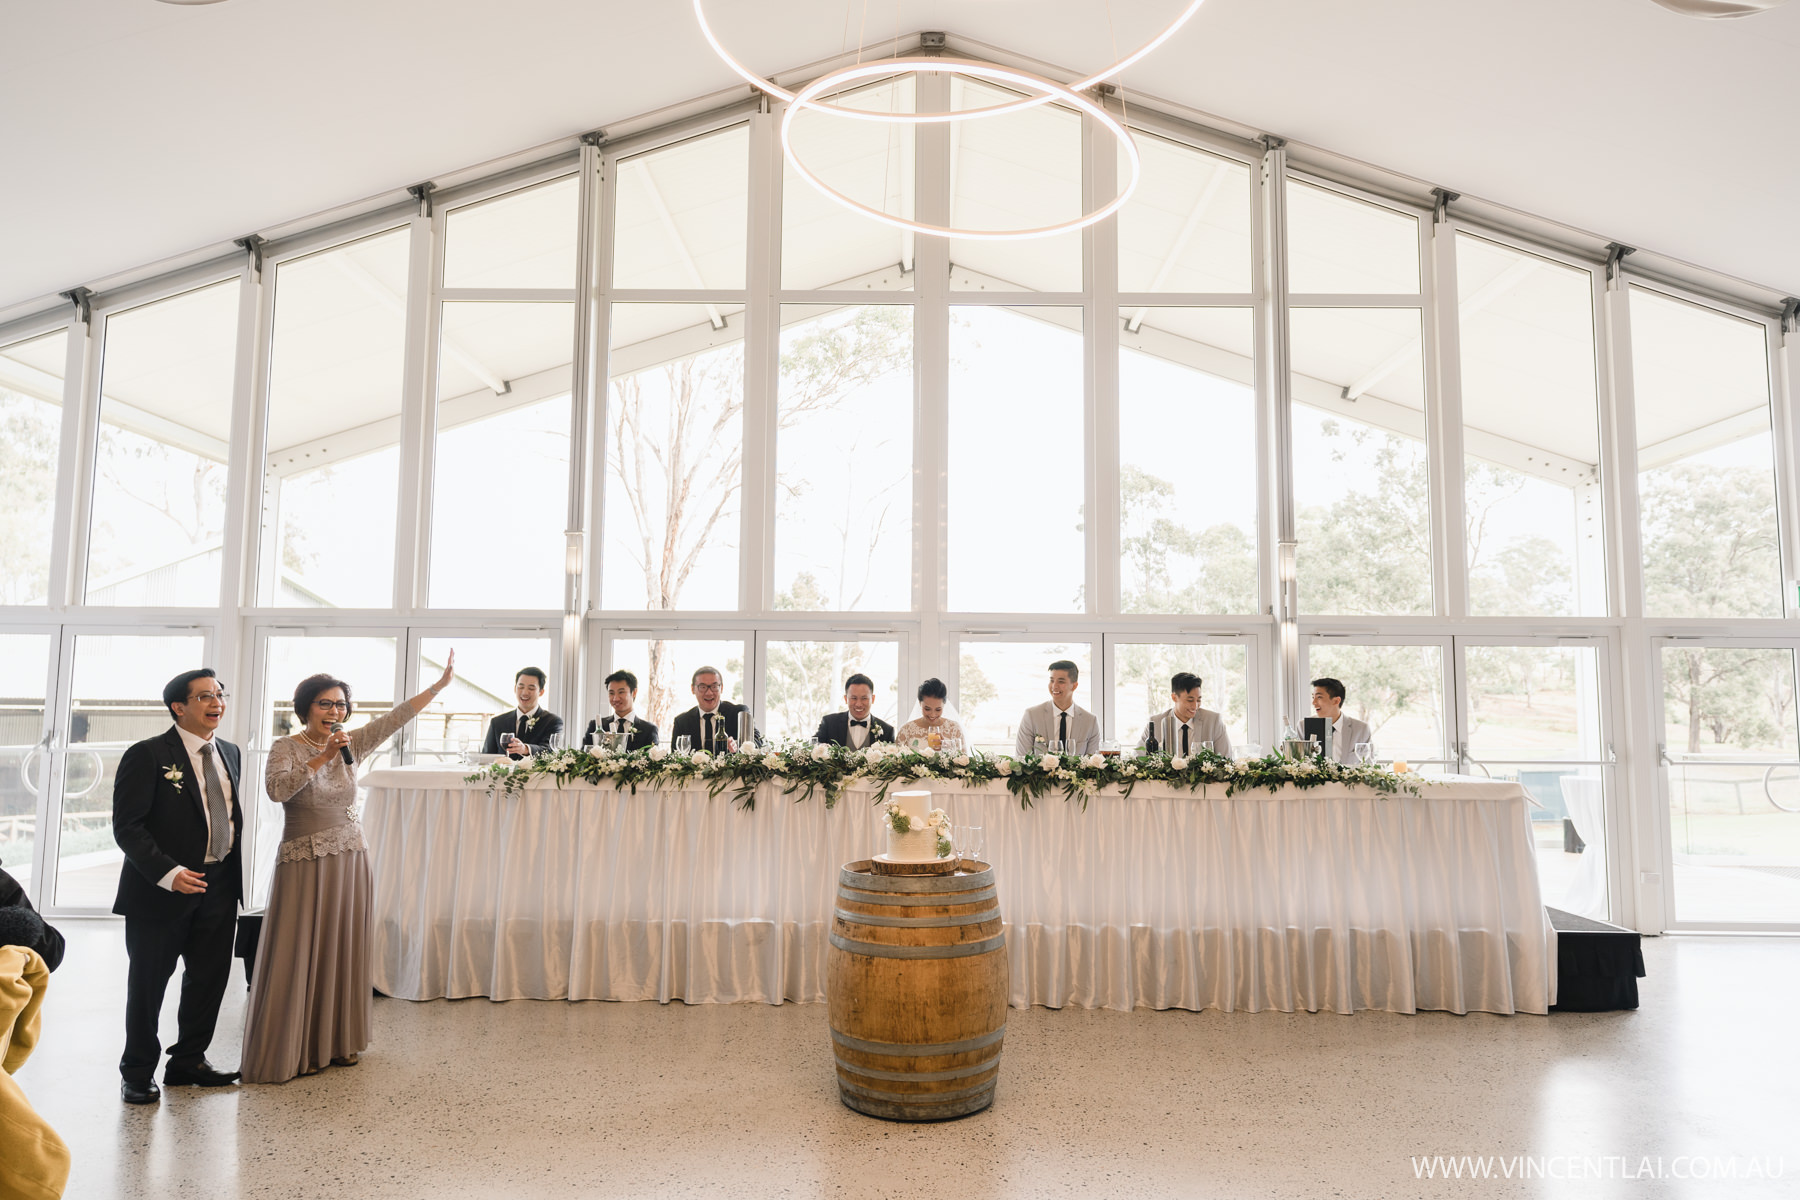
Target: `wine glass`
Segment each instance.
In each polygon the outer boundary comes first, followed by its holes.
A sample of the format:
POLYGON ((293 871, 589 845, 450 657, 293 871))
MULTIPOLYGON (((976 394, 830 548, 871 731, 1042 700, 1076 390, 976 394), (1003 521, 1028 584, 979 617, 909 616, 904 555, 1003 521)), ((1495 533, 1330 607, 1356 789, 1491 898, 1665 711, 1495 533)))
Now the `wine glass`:
POLYGON ((691 735, 677 735, 674 740, 674 753, 681 755, 686 755, 690 753, 692 746, 692 740, 691 735))
POLYGON ((459 761, 468 765, 471 761, 470 749, 471 739, 466 735, 461 735, 457 740, 459 755, 459 761))
POLYGON ((1263 747, 1258 743, 1248 742, 1243 744, 1242 749, 1242 755, 1245 760, 1253 760, 1260 759, 1263 755, 1263 747))
POLYGON ((1374 747, 1370 742, 1357 742, 1354 747, 1355 758, 1359 766, 1368 766, 1373 764, 1375 758, 1374 747))
POLYGON ((1059 739, 1049 739, 1047 743, 1046 752, 1047 754, 1059 756, 1063 753, 1064 743, 1059 739))
POLYGON ((1201 739, 1198 744, 1199 751, 1211 754, 1214 750, 1214 741, 1211 739, 1201 739))
POLYGON ((960 867, 967 870, 971 863, 986 864, 986 845, 982 826, 976 825, 953 826, 953 836, 960 867))

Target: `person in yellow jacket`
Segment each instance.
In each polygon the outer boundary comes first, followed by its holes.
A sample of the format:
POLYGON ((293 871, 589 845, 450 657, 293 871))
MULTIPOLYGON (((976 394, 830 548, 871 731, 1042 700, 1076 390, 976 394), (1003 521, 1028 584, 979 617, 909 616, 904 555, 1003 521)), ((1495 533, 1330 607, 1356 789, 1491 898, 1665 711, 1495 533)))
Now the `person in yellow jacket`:
POLYGON ((34 1050, 39 1034, 41 1007, 49 977, 48 966, 31 944, 42 937, 42 923, 37 914, 26 908, 0 908, 0 1064, 4 1069, 0 1074, 0 1200, 55 1200, 63 1195, 70 1171, 70 1150, 57 1133, 34 1109, 13 1076, 34 1050))

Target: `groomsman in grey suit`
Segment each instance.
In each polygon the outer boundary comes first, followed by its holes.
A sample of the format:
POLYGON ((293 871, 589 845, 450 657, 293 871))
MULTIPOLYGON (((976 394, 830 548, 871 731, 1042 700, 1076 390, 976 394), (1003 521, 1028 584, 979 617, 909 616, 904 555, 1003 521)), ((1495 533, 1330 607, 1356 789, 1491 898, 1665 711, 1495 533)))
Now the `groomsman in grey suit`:
POLYGON ((1020 721, 1015 747, 1017 756, 1022 757, 1035 752, 1035 740, 1040 737, 1048 741, 1062 741, 1065 753, 1094 754, 1100 749, 1100 732, 1096 716, 1074 704, 1074 694, 1078 686, 1079 668, 1072 660, 1058 660, 1050 664, 1048 688, 1052 700, 1025 710, 1020 721))
POLYGON ((1151 717, 1138 739, 1137 751, 1164 751, 1179 757, 1188 757, 1210 742, 1212 750, 1227 758, 1231 758, 1231 744, 1220 713, 1200 707, 1202 679, 1191 672, 1178 672, 1171 679, 1171 707, 1151 717), (1172 746, 1164 747, 1157 744, 1162 735, 1164 719, 1173 717, 1172 746))
POLYGON ((1367 723, 1343 713, 1342 706, 1347 693, 1344 684, 1335 678, 1323 677, 1312 681, 1312 706, 1317 715, 1326 720, 1328 729, 1325 750, 1326 757, 1345 765, 1354 765, 1356 761, 1355 748, 1358 743, 1372 743, 1371 730, 1367 723))

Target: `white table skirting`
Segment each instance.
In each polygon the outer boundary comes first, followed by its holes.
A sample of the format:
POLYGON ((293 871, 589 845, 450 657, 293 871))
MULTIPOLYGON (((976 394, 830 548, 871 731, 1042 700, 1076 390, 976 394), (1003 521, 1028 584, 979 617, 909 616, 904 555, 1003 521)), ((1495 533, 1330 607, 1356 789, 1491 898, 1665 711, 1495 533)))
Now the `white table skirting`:
MULTIPOLYGON (((1427 785, 1424 797, 1388 797, 1345 787, 1198 795, 1142 786, 1129 799, 1102 793, 1084 808, 1053 795, 1024 812, 1000 784, 966 790, 931 784, 956 824, 983 825, 1006 925, 1013 1006, 1259 1010, 1545 1012, 1555 999, 1555 939, 1541 902, 1524 792, 1514 783, 1457 781, 1427 785)), ((458 770, 406 768, 370 772, 364 820, 375 872, 374 981, 382 993, 410 999, 463 997, 741 1002, 823 1001, 826 950, 840 866, 885 845, 869 789, 850 790, 834 809, 817 799, 796 803, 765 785, 752 813, 698 790, 628 792, 540 782, 513 796, 465 786, 458 770)))

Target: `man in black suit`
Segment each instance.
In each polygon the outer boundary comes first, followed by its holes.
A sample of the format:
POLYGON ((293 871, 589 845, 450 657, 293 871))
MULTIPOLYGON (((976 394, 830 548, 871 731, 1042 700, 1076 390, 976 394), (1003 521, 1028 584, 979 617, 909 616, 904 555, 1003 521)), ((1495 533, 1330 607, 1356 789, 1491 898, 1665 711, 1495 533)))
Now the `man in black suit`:
POLYGON ((593 746, 602 742, 602 735, 609 732, 630 732, 626 750, 637 751, 655 745, 658 739, 658 730, 655 725, 636 716, 633 711, 638 685, 637 677, 630 671, 621 669, 615 671, 606 677, 608 701, 614 715, 606 718, 597 718, 589 723, 584 735, 583 746, 593 746))
MULTIPOLYGON (((735 749, 739 714, 748 711, 746 707, 722 699, 723 687, 722 674, 714 667, 703 665, 692 674, 690 686, 697 702, 696 707, 677 715, 671 724, 671 740, 687 735, 691 740, 692 749, 720 753, 735 749)), ((760 734, 752 730, 752 736, 760 739, 760 734)))
POLYGON ((540 701, 547 685, 547 674, 538 667, 525 667, 515 675, 515 694, 519 703, 515 709, 492 719, 481 752, 488 755, 505 753, 518 758, 548 748, 552 737, 563 730, 562 719, 541 706, 540 701))
POLYGON ((239 748, 215 735, 226 708, 226 692, 211 669, 200 669, 178 675, 164 688, 163 699, 176 723, 167 733, 133 744, 122 756, 115 774, 112 830, 125 856, 113 912, 123 916, 129 961, 125 1049, 120 1062, 123 1100, 133 1104, 154 1103, 161 1095, 153 1077, 162 1053, 157 1027, 166 986, 179 960, 184 965, 176 1042, 169 1047, 163 1084, 217 1087, 236 1082, 239 1073, 217 1071, 205 1060, 230 972, 237 909, 243 894, 239 748))
POLYGON ((815 735, 815 741, 860 749, 874 742, 894 742, 894 728, 870 714, 874 698, 873 680, 858 672, 846 680, 844 692, 846 711, 828 714, 823 717, 815 735))

